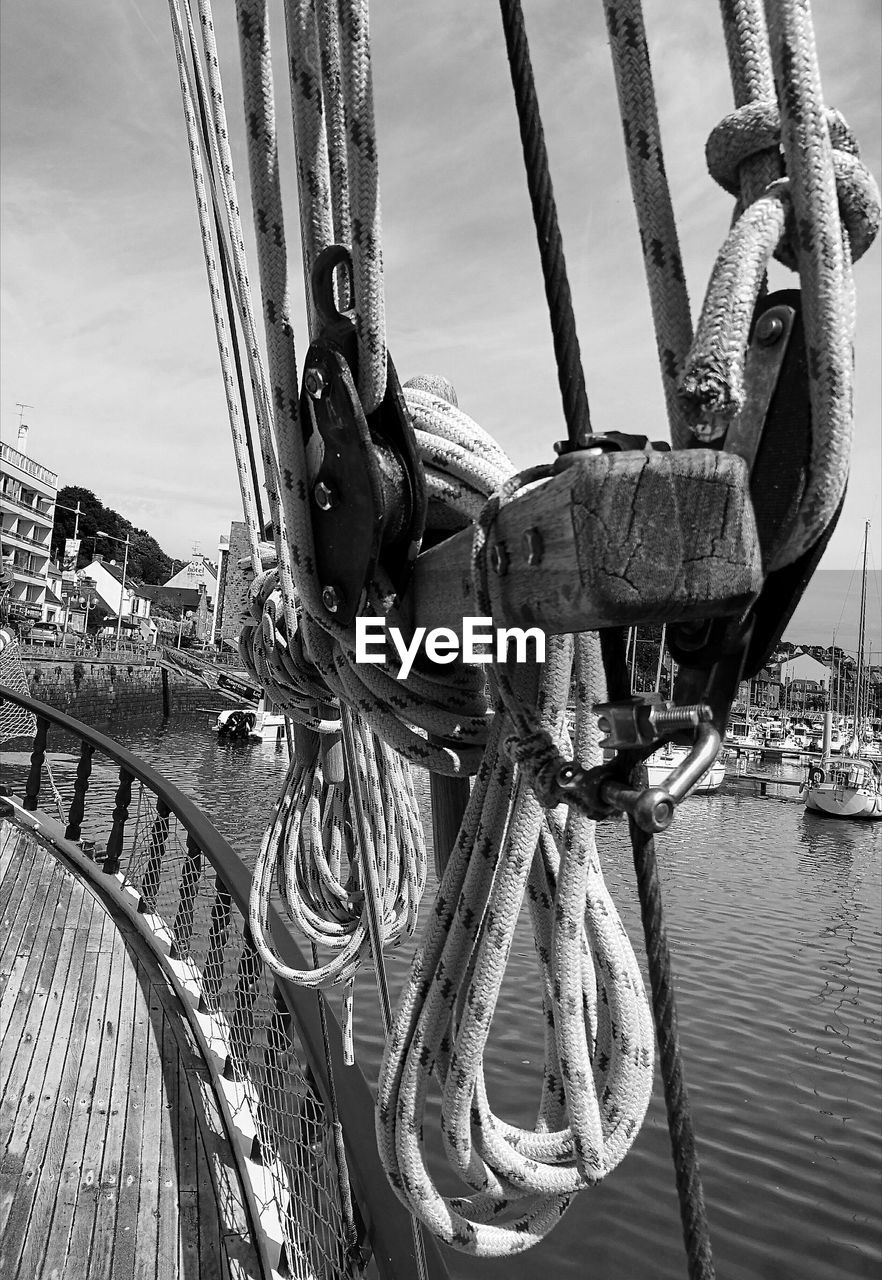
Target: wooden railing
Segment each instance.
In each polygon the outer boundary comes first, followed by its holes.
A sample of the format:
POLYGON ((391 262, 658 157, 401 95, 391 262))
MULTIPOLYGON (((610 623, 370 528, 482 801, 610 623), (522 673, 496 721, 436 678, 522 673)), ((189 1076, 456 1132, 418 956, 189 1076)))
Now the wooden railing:
MULTIPOLYGON (((254 1201, 269 1200, 269 1218, 279 1243, 271 1264, 283 1274, 332 1278, 368 1274, 391 1280, 412 1280, 419 1275, 410 1217, 389 1186, 376 1150, 371 1089, 358 1068, 344 1065, 341 1032, 320 994, 273 977, 255 951, 248 926, 249 869, 196 805, 156 770, 101 733, 52 708, 0 685, 0 698, 35 715, 36 727, 23 801, 25 811, 36 813, 46 781, 46 752, 51 727, 79 740, 79 757, 64 830, 65 839, 91 850, 95 879, 126 891, 164 949, 195 987, 206 1040, 221 1063, 218 1073, 232 1089, 229 1118, 239 1137, 250 1135, 248 1158, 263 1167, 264 1191, 254 1201), (111 760, 119 771, 111 807, 106 789, 90 788, 95 756, 111 760), (334 1139, 342 1130, 346 1169, 339 1168, 334 1139), (87 817, 98 839, 85 840, 87 817), (103 804, 106 812, 95 816, 91 804, 103 804)), ((276 951, 290 968, 305 968, 307 963, 296 942, 273 911, 270 921, 276 951)), ((438 1280, 448 1274, 434 1241, 423 1233, 428 1278, 438 1280)))

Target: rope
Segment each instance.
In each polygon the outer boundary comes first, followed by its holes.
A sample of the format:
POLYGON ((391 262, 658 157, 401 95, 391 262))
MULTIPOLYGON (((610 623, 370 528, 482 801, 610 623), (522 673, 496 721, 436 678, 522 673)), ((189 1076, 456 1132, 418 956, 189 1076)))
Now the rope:
POLYGON ((802 287, 811 403, 811 456, 805 490, 794 516, 783 530, 767 568, 774 569, 790 563, 816 543, 841 502, 847 478, 852 434, 852 384, 854 303, 851 265, 870 245, 879 227, 880 204, 877 186, 859 159, 857 146, 843 118, 824 106, 809 8, 804 0, 785 0, 769 7, 765 16, 754 0, 738 0, 723 10, 737 109, 712 132, 706 154, 711 175, 726 189, 739 195, 735 222, 714 269, 692 352, 684 369, 683 388, 691 413, 727 421, 743 404, 744 356, 753 310, 771 255, 798 270, 802 287), (771 155, 780 156, 776 180, 761 188, 762 179, 771 176, 771 155))
MULTIPOLYGON (((256 552, 259 527, 259 519, 249 457, 249 447, 240 414, 239 387, 229 349, 222 297, 222 290, 213 243, 209 210, 211 198, 207 191, 199 122, 196 111, 196 99, 202 112, 204 101, 200 80, 193 84, 187 63, 182 19, 177 0, 170 0, 169 5, 184 113, 203 252, 211 299, 216 341, 220 361, 241 497, 253 556, 256 552)), ((187 4, 190 44, 195 64, 198 68, 194 34, 187 4)))
POLYGON ((633 195, 637 213, 673 442, 683 447, 696 435, 707 442, 722 434, 744 400, 744 365, 751 322, 772 253, 798 268, 803 289, 812 409, 812 450, 806 489, 788 528, 783 529, 766 569, 788 565, 815 544, 840 504, 846 480, 851 437, 853 292, 850 265, 874 239, 881 215, 878 191, 843 120, 824 106, 807 0, 777 0, 764 8, 755 0, 736 0, 721 6, 736 109, 710 136, 707 159, 712 176, 738 198, 735 222, 715 264, 693 342, 688 300, 662 153, 648 51, 639 0, 606 0, 605 5, 633 195), (842 222, 849 232, 844 248, 842 222))
POLYGON ((520 0, 499 0, 517 110, 526 172, 543 272, 564 413, 570 443, 579 444, 591 431, 590 414, 562 242, 550 175, 542 125, 520 0))
MULTIPOLYGON (((503 749, 513 727, 504 713, 494 723, 487 751, 434 905, 432 918, 397 1010, 378 1085, 377 1132, 382 1162, 399 1197, 438 1237, 459 1250, 480 1256, 516 1253, 539 1241, 556 1222, 579 1189, 596 1183, 620 1162, 640 1126, 650 1095, 653 1063, 651 1021, 636 960, 604 884, 594 840, 594 823, 578 812, 545 811, 503 749), (525 1130, 502 1121, 491 1111, 484 1081, 483 1055, 524 893, 533 922, 546 1029, 545 1061, 534 1130, 525 1130), (472 1188, 472 1195, 448 1197, 441 1193, 425 1160, 431 1114, 425 1111, 430 1078, 434 1076, 442 1094, 440 1130, 450 1167, 472 1188)), ((573 660, 572 640, 552 637, 539 695, 539 717, 552 723, 563 745, 564 716, 573 660)), ((596 638, 576 639, 576 680, 586 690, 602 682, 596 638)), ((577 712, 576 745, 580 758, 599 760, 596 724, 582 699, 577 712)), ((519 668, 524 698, 540 673, 519 668)))
POLYGON ((301 748, 290 766, 272 819, 263 838, 252 877, 249 923, 257 950, 277 975, 310 988, 350 983, 363 959, 371 955, 366 877, 372 873, 379 888, 380 932, 383 946, 394 945, 413 932, 426 877, 427 862, 417 803, 410 775, 399 758, 373 736, 364 721, 353 716, 353 743, 361 783, 359 790, 368 806, 364 855, 369 861, 369 871, 360 871, 356 844, 352 834, 357 800, 351 785, 325 781, 321 757, 316 750, 310 756, 301 748), (275 870, 279 868, 284 905, 292 922, 310 942, 331 954, 323 964, 311 969, 297 970, 283 964, 273 951, 265 926, 275 870))
POLYGON ((603 0, 624 138, 626 156, 654 325, 658 356, 672 442, 678 448, 690 442, 692 432, 679 396, 679 379, 693 336, 689 302, 671 196, 665 168, 652 74, 640 0, 603 0))
MULTIPOLYGON (((652 1007, 658 1047, 682 1228, 690 1280, 713 1280, 715 1272, 692 1118, 681 1053, 671 957, 668 941, 654 838, 643 831, 629 817, 629 832, 640 904, 652 998, 652 1007)), ((620 628, 602 632, 601 643, 609 696, 614 699, 627 698, 631 688, 625 640, 620 628)), ((635 779, 643 777, 645 786, 645 770, 641 765, 635 779)))
MULTIPOLYGON (((258 858, 249 917, 255 943, 275 970, 309 986, 350 981, 369 951, 382 969, 382 950, 413 926, 426 869, 406 759, 444 773, 477 773, 472 796, 407 988, 394 1018, 378 1085, 377 1132, 384 1166, 401 1200, 440 1238, 472 1255, 517 1252, 544 1236, 578 1192, 614 1169, 632 1143, 649 1101, 653 1061, 651 1017, 633 952, 604 886, 591 820, 577 809, 557 810, 556 776, 563 761, 600 762, 597 729, 588 709, 605 687, 597 638, 552 638, 543 670, 494 662, 485 680, 472 669, 415 667, 404 683, 394 656, 379 666, 356 664, 354 634, 324 610, 316 569, 288 285, 265 0, 238 0, 252 189, 267 340, 269 379, 256 392, 275 539, 270 557, 258 546, 241 645, 243 659, 276 703, 301 724, 324 731, 343 721, 349 740, 349 790, 324 778, 318 758, 294 760, 258 858), (523 899, 532 915, 548 1037, 535 1129, 520 1129, 492 1114, 484 1082, 483 1055, 523 899), (292 921, 332 958, 303 972, 283 968, 270 951, 263 923, 276 867, 292 921), (440 1133, 449 1164, 472 1193, 447 1198, 425 1162, 426 1101, 432 1076, 441 1090, 440 1133), (577 690, 575 741, 570 743, 563 721, 571 686, 577 690)), ((806 319, 814 382, 812 468, 804 502, 774 561, 786 564, 811 545, 843 489, 849 425, 850 255, 872 237, 873 195, 846 131, 822 107, 806 7, 798 0, 769 7, 769 58, 759 8, 749 0, 733 0, 727 34, 741 147, 748 122, 762 143, 733 162, 724 136, 708 153, 739 199, 738 217, 712 277, 695 339, 663 161, 643 22, 638 0, 606 0, 605 7, 672 437, 681 447, 737 411, 750 320, 770 253, 794 254, 807 290, 819 293, 806 319), (832 159, 832 135, 856 198, 847 207, 852 249, 843 248, 832 159), (767 122, 775 98, 781 100, 781 161, 767 122)), ((368 414, 380 403, 387 378, 379 189, 366 0, 350 0, 337 11, 330 0, 287 0, 285 7, 305 273, 331 239, 349 239, 353 258, 352 299, 357 324, 359 393, 368 414)), ((431 537, 474 525, 473 584, 478 608, 493 616, 488 557, 496 514, 518 489, 548 475, 544 467, 516 476, 499 448, 447 398, 419 382, 405 391, 427 480, 431 537)), ((577 441, 591 427, 521 9, 515 0, 500 0, 570 436, 577 441)), ((713 1274, 680 1056, 668 953, 652 842, 633 836, 690 1275, 713 1274)), ((246 288, 227 160, 215 165, 226 208, 238 289, 246 288)), ((381 575, 369 586, 366 613, 404 625, 391 585, 381 575)), ((621 645, 604 640, 612 695, 620 688, 621 645)), ((239 298, 249 345, 258 350, 244 297, 239 298)), ((222 101, 212 87, 214 128, 221 133, 222 101)))

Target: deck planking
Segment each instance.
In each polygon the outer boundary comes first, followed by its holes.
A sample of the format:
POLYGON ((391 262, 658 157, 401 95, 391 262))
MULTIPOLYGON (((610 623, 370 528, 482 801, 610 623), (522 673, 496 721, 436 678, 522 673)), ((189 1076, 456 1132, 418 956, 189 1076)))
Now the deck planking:
POLYGON ((7 1280, 177 1280, 261 1276, 242 1191, 207 1069, 174 991, 143 938, 118 909, 100 899, 89 885, 29 834, 0 821, 0 982, 0 1274, 7 1280))

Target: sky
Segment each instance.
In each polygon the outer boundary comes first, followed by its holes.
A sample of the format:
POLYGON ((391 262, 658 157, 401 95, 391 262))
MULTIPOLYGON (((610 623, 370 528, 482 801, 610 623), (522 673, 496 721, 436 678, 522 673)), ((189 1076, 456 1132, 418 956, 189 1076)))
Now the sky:
MULTIPOLYGON (((85 486, 180 558, 197 548, 210 556, 241 511, 200 244, 168 13, 164 0, 79 0, 73 5, 33 0, 3 6, 0 123, 2 338, 0 349, 0 433, 14 447, 23 402, 31 456, 59 473, 59 483, 85 486)), ((551 459, 553 441, 564 435, 548 322, 498 10, 494 3, 383 2, 372 5, 373 62, 382 196, 388 343, 400 376, 437 372, 453 380, 462 408, 496 437, 519 467, 551 459)), ((650 319, 601 6, 566 0, 524 1, 595 429, 667 435, 650 319)), ((707 176, 703 155, 707 134, 732 107, 718 8, 706 0, 648 0, 645 11, 670 178, 694 315, 728 226, 732 202, 707 176)), ((871 520, 871 566, 882 566, 881 297, 878 242, 857 265, 856 423, 852 473, 845 508, 821 566, 851 572, 871 520)), ((826 101, 846 115, 873 175, 882 175, 879 0, 815 0, 815 26, 826 101)), ((222 0, 214 11, 243 215, 249 206, 233 1, 222 0)), ((282 32, 274 34, 285 185, 291 196, 293 173, 282 32)), ((288 202, 293 296, 300 299, 296 204, 288 202)), ((299 301, 294 328, 300 358, 308 342, 299 301)), ((796 280, 781 268, 772 287, 792 287, 796 280)))

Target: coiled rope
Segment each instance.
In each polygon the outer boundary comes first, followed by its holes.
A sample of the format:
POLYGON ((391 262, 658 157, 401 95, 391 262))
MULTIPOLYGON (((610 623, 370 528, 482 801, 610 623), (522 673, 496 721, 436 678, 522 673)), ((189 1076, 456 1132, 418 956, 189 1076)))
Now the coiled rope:
MULTIPOLYGON (((545 810, 503 747, 514 726, 500 712, 434 906, 432 920, 397 1010, 378 1085, 377 1134, 384 1166, 404 1201, 443 1241, 477 1256, 518 1252, 537 1242, 558 1220, 577 1191, 598 1181, 621 1160, 640 1126, 651 1092, 653 1054, 651 1021, 636 960, 604 883, 594 839, 594 823, 576 811, 545 810), (487 1097, 482 1058, 525 891, 534 929, 546 1031, 545 1069, 538 1093, 536 1128, 525 1131, 494 1116, 487 1097), (426 1099, 433 1074, 442 1093, 441 1132, 449 1163, 473 1190, 472 1196, 443 1196, 428 1169, 426 1099)), ((573 639, 551 637, 538 700, 538 713, 567 751, 564 716, 574 661, 573 639)), ((576 680, 587 688, 602 688, 603 677, 596 637, 575 637, 576 680)), ((577 712, 575 747, 581 759, 600 761, 596 724, 583 701, 577 712)), ((516 676, 521 697, 535 700, 536 671, 520 667, 516 676)))

